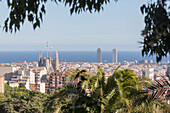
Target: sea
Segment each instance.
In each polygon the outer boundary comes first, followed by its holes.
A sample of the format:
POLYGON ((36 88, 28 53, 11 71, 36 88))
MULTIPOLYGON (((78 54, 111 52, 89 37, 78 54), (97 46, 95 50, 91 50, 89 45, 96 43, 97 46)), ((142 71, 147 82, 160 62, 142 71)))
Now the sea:
MULTIPOLYGON (((38 61, 39 53, 39 51, 0 51, 0 63, 4 63, 21 62, 25 61, 28 62, 33 62, 38 61)), ((95 51, 60 51, 58 52, 59 58, 59 62, 87 62, 91 63, 93 62, 97 62, 97 52, 95 51)), ((117 56, 118 54, 118 62, 120 62, 120 63, 125 61, 130 62, 134 62, 136 59, 139 63, 140 60, 153 60, 154 63, 156 63, 156 58, 155 56, 147 57, 142 57, 141 52, 142 51, 118 51, 117 56)), ((102 62, 105 63, 111 63, 112 61, 112 52, 110 51, 102 51, 102 62)), ((167 55, 169 56, 163 58, 161 62, 166 62, 169 60, 170 62, 170 55, 167 55)), ((54 60, 55 56, 55 51, 52 51, 51 54, 51 55, 54 60)), ((43 57, 46 57, 46 52, 43 52, 43 57)), ((50 57, 50 53, 49 51, 49 55, 50 57)))

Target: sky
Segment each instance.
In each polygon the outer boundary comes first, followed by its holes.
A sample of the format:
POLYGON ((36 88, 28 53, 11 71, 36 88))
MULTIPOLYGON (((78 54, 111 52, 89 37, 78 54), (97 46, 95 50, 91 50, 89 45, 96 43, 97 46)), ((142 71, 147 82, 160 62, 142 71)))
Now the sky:
POLYGON ((1 24, 0 31, 0 51, 39 51, 45 48, 45 44, 41 43, 33 43, 33 41, 48 41, 54 43, 48 46, 53 47, 53 50, 64 51, 95 51, 100 48, 104 51, 111 51, 114 47, 119 51, 140 51, 142 45, 137 42, 142 41, 141 31, 144 29, 144 17, 140 11, 140 6, 146 2, 146 0, 120 0, 117 2, 112 1, 111 3, 104 6, 104 10, 99 13, 94 13, 92 14, 88 12, 84 12, 80 14, 76 14, 70 15, 69 9, 68 5, 66 8, 63 3, 56 4, 50 0, 48 2, 46 5, 46 14, 44 17, 42 25, 41 23, 41 28, 38 28, 34 31, 31 23, 27 22, 22 26, 20 31, 16 33, 5 33, 2 29, 3 23, 7 16, 9 11, 6 5, 6 0, 0 2, 0 26, 1 24))

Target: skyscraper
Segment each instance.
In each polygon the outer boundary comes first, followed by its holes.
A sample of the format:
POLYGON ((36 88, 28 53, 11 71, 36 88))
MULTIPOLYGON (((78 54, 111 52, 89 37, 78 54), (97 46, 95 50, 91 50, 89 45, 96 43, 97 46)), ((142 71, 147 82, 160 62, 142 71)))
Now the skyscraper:
POLYGON ((112 63, 117 63, 117 51, 118 50, 114 49, 112 51, 112 63))
POLYGON ((58 52, 56 50, 55 61, 55 71, 59 71, 59 63, 58 52))
POLYGON ((101 49, 99 47, 97 50, 97 62, 100 63, 102 62, 101 51, 101 49))

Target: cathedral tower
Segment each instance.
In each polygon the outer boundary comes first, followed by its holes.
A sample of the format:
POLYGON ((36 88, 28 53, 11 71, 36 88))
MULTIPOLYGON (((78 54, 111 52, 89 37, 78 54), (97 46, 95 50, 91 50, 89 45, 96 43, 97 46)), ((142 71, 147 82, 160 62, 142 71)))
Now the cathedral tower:
POLYGON ((39 56, 38 66, 41 67, 42 65, 42 53, 40 51, 39 56))

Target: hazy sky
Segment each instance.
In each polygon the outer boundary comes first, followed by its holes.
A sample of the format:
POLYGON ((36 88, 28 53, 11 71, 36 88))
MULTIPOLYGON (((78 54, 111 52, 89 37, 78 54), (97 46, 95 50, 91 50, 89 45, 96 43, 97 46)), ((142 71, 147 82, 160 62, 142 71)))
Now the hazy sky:
POLYGON ((50 45, 55 48, 52 50, 67 51, 96 51, 99 46, 103 51, 110 51, 115 48, 120 51, 141 51, 140 45, 137 41, 142 41, 141 31, 144 27, 144 18, 140 11, 140 6, 144 3, 146 3, 146 0, 120 0, 116 3, 112 1, 112 2, 104 7, 104 11, 97 13, 90 14, 89 12, 84 12, 79 15, 75 14, 71 16, 69 12, 69 8, 64 6, 64 4, 60 4, 56 5, 55 3, 50 0, 46 5, 46 9, 47 13, 44 17, 44 21, 40 28, 38 28, 34 31, 31 24, 27 22, 22 26, 21 31, 13 34, 9 33, 5 33, 2 29, 3 23, 8 15, 8 9, 5 4, 5 0, 2 1, 4 2, 0 2, 0 22, 1 26, 0 31, 0 51, 31 51, 40 50, 45 48, 45 44, 33 43, 31 41, 50 41, 55 43, 50 45))

